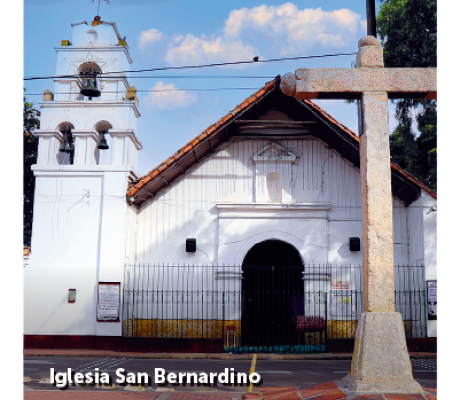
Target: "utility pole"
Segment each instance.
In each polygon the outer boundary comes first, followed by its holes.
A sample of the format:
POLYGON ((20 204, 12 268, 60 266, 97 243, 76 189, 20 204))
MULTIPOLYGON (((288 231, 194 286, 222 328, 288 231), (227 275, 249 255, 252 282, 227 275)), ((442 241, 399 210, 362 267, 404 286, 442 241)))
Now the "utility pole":
POLYGON ((367 35, 370 35, 376 37, 376 26, 375 5, 375 0, 366 0, 367 2, 366 8, 367 14, 367 35))

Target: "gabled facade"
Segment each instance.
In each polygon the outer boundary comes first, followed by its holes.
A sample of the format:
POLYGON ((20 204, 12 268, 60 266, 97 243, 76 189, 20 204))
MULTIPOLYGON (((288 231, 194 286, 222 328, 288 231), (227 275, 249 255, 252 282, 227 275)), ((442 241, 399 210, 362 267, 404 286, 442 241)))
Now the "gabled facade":
MULTIPOLYGON (((233 207, 232 221, 237 221, 238 210, 246 210, 248 216, 239 215, 243 220, 262 219, 255 216, 261 210, 273 210, 273 214, 260 214, 267 217, 266 223, 277 225, 284 219, 292 219, 290 226, 300 223, 299 229, 305 233, 299 239, 306 247, 298 250, 305 255, 305 263, 361 263, 361 253, 338 252, 338 248, 348 243, 348 238, 361 235, 361 202, 359 172, 359 137, 310 101, 299 101, 283 95, 274 80, 268 84, 152 171, 130 184, 127 194, 128 201, 138 209, 138 232, 136 245, 132 247, 132 260, 144 262, 192 262, 225 264, 242 262, 230 249, 231 259, 225 257, 227 242, 235 242, 219 231, 218 243, 209 234, 197 241, 205 253, 188 254, 184 252, 184 240, 179 236, 197 236, 196 224, 206 231, 203 221, 209 221, 209 227, 216 225, 213 229, 221 229, 220 220, 233 207), (314 235, 324 235, 316 249, 306 249, 308 232, 314 235), (161 249, 164 245, 175 252, 174 260, 167 254, 165 259, 161 249), (318 221, 328 225, 318 230, 307 226, 318 221), (302 218, 294 210, 301 210, 302 218)), ((423 225, 433 214, 414 215, 414 211, 423 207, 427 210, 436 205, 436 193, 392 163, 392 178, 394 214, 395 264, 416 264, 425 263, 424 247, 430 242, 432 234, 422 237, 423 225)), ((238 243, 245 242, 245 236, 238 235, 238 243)), ((246 236, 252 238, 255 232, 249 231, 246 236)))
MULTIPOLYGON (((130 184, 126 198, 138 211, 132 227, 133 239, 129 244, 131 263, 143 265, 211 266, 213 273, 204 267, 193 273, 210 278, 215 272, 216 280, 222 279, 236 297, 223 305, 228 313, 211 312, 201 323, 201 330, 208 331, 211 323, 234 328, 235 342, 231 349, 269 351, 278 348, 263 345, 268 339, 259 332, 270 332, 271 324, 287 326, 295 316, 289 304, 276 316, 261 317, 265 308, 273 306, 272 299, 262 300, 251 291, 256 286, 259 294, 268 290, 261 282, 276 289, 276 285, 286 285, 289 299, 278 300, 288 304, 298 295, 305 298, 299 312, 305 317, 326 318, 328 334, 315 332, 312 347, 302 347, 303 340, 287 334, 273 341, 292 343, 287 351, 324 351, 328 346, 340 351, 345 349, 331 344, 331 340, 352 339, 362 304, 362 254, 360 250, 361 226, 361 190, 359 168, 359 137, 312 102, 295 100, 282 94, 276 78, 149 173, 130 184), (290 281, 253 273, 255 268, 264 268, 264 263, 269 263, 275 271, 288 265, 301 265, 302 274, 290 281), (196 243, 196 251, 187 251, 186 242, 191 239, 196 243), (318 298, 308 305, 307 297, 311 295, 318 298), (261 304, 260 309, 253 307, 251 300, 261 304), (296 287, 296 279, 304 282, 296 287), (276 320, 267 324, 266 318, 276 320), (358 241, 357 248, 350 243, 358 241), (285 322, 280 315, 288 316, 285 322), (296 256, 289 255, 292 249, 296 256)), ((427 281, 436 281, 436 193, 392 163, 394 259, 396 271, 396 304, 405 321, 406 333, 411 339, 436 335, 436 321, 427 316, 428 310, 435 311, 435 304, 427 304, 427 281), (408 292, 417 294, 406 298, 408 292)), ((137 312, 128 308, 129 333, 150 336, 142 326, 158 325, 160 316, 158 312, 137 312)), ((170 311, 161 315, 172 327, 178 321, 183 325, 194 325, 187 315, 170 311)), ((174 286, 161 287, 150 281, 146 289, 154 292, 174 290, 174 286)), ((211 282, 201 288, 205 290, 226 292, 218 281, 215 288, 211 282)), ((134 267, 131 271, 133 280, 143 280, 134 267)), ((194 330, 181 328, 186 336, 197 336, 194 330)), ((175 289, 187 291, 186 286, 179 286, 175 289)), ((421 349, 412 343, 410 349, 421 349)))

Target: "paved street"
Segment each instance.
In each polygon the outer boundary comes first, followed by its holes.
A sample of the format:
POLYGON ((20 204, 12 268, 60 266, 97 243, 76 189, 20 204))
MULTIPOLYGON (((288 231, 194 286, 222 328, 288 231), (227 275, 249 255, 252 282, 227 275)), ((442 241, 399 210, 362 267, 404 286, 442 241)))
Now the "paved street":
MULTIPOLYGON (((177 373, 182 372, 209 372, 221 373, 226 368, 234 368, 234 372, 244 372, 249 373, 250 361, 246 360, 197 360, 189 359, 179 360, 115 358, 109 357, 98 358, 24 357, 24 377, 30 377, 32 382, 24 382, 25 398, 38 399, 36 392, 31 398, 32 393, 36 391, 61 391, 60 399, 64 399, 64 393, 78 391, 82 400, 89 390, 96 396, 94 391, 107 393, 126 392, 126 385, 116 383, 116 369, 123 368, 126 372, 137 373, 145 373, 153 379, 155 372, 155 368, 162 368, 169 372, 177 373), (69 367, 75 372, 87 373, 96 371, 108 373, 115 384, 115 389, 103 389, 92 386, 69 385, 68 390, 64 391, 48 383, 38 383, 44 378, 49 380, 51 367, 57 372, 66 372, 69 367)), ((287 386, 296 387, 314 385, 339 380, 346 375, 350 367, 351 361, 347 360, 258 360, 256 371, 262 376, 262 387, 272 387, 287 386)), ((178 393, 183 392, 199 394, 203 398, 218 398, 222 395, 228 395, 221 398, 229 398, 241 396, 246 391, 246 387, 234 385, 226 386, 220 384, 207 386, 203 385, 168 385, 159 387, 154 381, 144 387, 151 395, 161 393, 160 400, 164 398, 174 399, 178 393), (157 390, 164 390, 163 394, 157 390)), ((436 360, 428 359, 412 360, 414 376, 421 384, 427 387, 436 387, 436 360)), ((97 398, 103 395, 98 393, 97 398)))

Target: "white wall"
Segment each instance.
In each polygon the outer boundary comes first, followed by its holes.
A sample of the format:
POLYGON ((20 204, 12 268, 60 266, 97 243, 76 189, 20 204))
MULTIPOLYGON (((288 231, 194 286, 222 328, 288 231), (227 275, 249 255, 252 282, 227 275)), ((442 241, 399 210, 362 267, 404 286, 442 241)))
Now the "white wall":
MULTIPOLYGON (((349 237, 356 236, 361 237, 361 215, 360 180, 359 171, 318 139, 313 138, 302 140, 280 140, 280 144, 300 156, 296 164, 254 164, 250 158, 271 142, 264 140, 240 140, 222 144, 216 152, 198 164, 142 206, 138 216, 139 224, 136 247, 132 261, 155 263, 171 262, 178 263, 237 263, 241 261, 225 254, 234 254, 234 249, 228 250, 228 241, 242 243, 257 234, 268 232, 261 240, 268 239, 276 233, 289 231, 301 254, 312 253, 306 258, 312 263, 357 264, 362 262, 361 252, 349 252, 349 237), (219 219, 218 203, 240 204, 267 203, 269 197, 263 178, 273 171, 278 172, 282 179, 284 204, 330 203, 320 229, 312 226, 319 216, 313 215, 306 219, 279 220, 276 212, 272 212, 265 220, 259 218, 230 221, 219 219), (199 251, 190 254, 185 252, 185 241, 186 237, 196 237, 199 251), (315 251, 308 250, 312 234, 315 242, 315 251)), ((420 208, 418 201, 408 208, 397 199, 393 199, 394 221, 395 264, 405 264, 423 261, 423 250, 420 208)))
MULTIPOLYGON (((430 195, 424 192, 420 200, 422 206, 423 228, 423 243, 425 256, 426 276, 426 280, 437 280, 437 201, 430 195)), ((437 337, 437 320, 428 320, 428 337, 437 337)))
POLYGON ((117 323, 96 322, 97 282, 119 282, 122 286, 126 256, 126 230, 128 215, 132 213, 128 208, 125 196, 127 181, 132 166, 58 166, 53 172, 50 166, 33 166, 36 179, 32 241, 33 255, 24 271, 24 334, 121 335, 121 322, 117 323), (77 289, 77 298, 75 303, 67 303, 69 289, 77 289))
MULTIPOLYGON (((246 254, 254 245, 265 240, 276 239, 289 243, 299 251, 304 264, 362 265, 362 253, 349 251, 349 238, 354 236, 361 237, 362 229, 361 219, 360 178, 359 171, 318 139, 312 138, 303 140, 284 140, 279 142, 285 149, 299 157, 296 164, 282 163, 254 163, 252 159, 270 143, 265 140, 237 140, 223 144, 216 151, 144 204, 137 215, 138 228, 131 261, 148 264, 201 265, 241 265, 246 254), (265 177, 274 172, 280 175, 282 184, 282 203, 270 203, 265 177), (185 242, 187 238, 197 238, 197 250, 194 254, 185 252, 185 242)), ((432 243, 433 230, 434 216, 429 227, 422 223, 429 215, 422 215, 422 208, 435 203, 435 199, 423 192, 422 197, 407 208, 398 198, 393 198, 394 265, 423 265, 425 243, 432 243)), ((406 270, 402 276, 400 284, 409 282, 405 277, 406 270)), ((435 270, 434 252, 430 262, 435 270)), ((239 285, 237 276, 234 285, 239 285)))
MULTIPOLYGON (((124 265, 136 262, 153 264, 240 265, 252 245, 268 239, 279 239, 291 244, 298 250, 305 264, 362 264, 362 252, 350 252, 348 245, 349 237, 361 235, 361 221, 359 171, 317 139, 279 141, 283 146, 300 157, 295 164, 254 163, 250 158, 269 143, 264 140, 241 140, 223 144, 217 151, 144 204, 140 210, 126 205, 125 195, 127 178, 133 166, 34 166, 37 181, 31 261, 25 269, 25 334, 121 335, 121 323, 98 323, 95 316, 98 282, 123 282, 124 265), (283 203, 269 203, 268 190, 262 178, 272 171, 281 175, 283 203), (185 252, 185 239, 197 238, 197 253, 185 252), (77 289, 77 303, 67 304, 68 289, 77 289)), ((394 216, 395 264, 423 262, 423 249, 431 249, 427 254, 427 276, 434 277, 436 268, 435 245, 436 212, 419 214, 437 203, 431 196, 423 194, 421 198, 408 208, 394 198, 394 216)), ((435 324, 430 323, 431 335, 435 335, 435 324)))
POLYGON ((33 255, 24 272, 24 334, 75 334, 88 335, 95 334, 95 293, 97 277, 100 217, 102 182, 102 174, 98 174, 82 176, 77 174, 69 178, 58 173, 54 174, 44 171, 36 171, 36 180, 32 242, 33 255), (67 303, 69 289, 77 289, 77 302, 72 304, 67 303))

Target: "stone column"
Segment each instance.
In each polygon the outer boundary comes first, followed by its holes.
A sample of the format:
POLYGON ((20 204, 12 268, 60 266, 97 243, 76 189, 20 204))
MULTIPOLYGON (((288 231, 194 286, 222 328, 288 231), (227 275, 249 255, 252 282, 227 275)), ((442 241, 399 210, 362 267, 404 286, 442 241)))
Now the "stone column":
POLYGON ((363 255, 364 291, 364 312, 395 312, 395 297, 392 212, 391 172, 390 163, 389 131, 388 116, 388 96, 386 92, 373 92, 371 93, 363 93, 360 103, 361 124, 360 129, 360 166, 362 209, 363 255))

